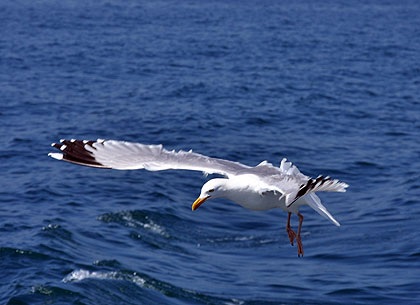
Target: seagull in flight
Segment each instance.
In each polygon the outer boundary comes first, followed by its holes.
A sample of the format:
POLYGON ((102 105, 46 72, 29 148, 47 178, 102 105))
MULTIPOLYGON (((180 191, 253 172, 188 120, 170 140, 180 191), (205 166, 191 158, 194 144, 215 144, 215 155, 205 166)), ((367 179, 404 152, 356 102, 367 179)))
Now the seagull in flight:
POLYGON ((199 197, 192 205, 193 212, 206 201, 218 198, 227 198, 250 210, 260 211, 276 208, 280 208, 288 213, 286 229, 291 245, 296 241, 298 256, 304 255, 301 237, 301 232, 303 217, 299 210, 301 206, 308 205, 321 215, 328 219, 336 226, 340 226, 339 222, 329 213, 315 193, 320 191, 339 192, 345 192, 348 184, 329 177, 319 176, 313 179, 301 173, 296 166, 284 158, 278 168, 265 161, 254 167, 231 161, 207 156, 190 151, 171 151, 164 149, 162 145, 149 145, 122 141, 98 139, 94 141, 70 139, 72 140, 60 140, 60 143, 53 143, 52 146, 58 149, 60 153, 48 153, 52 158, 86 166, 107 169, 128 170, 145 169, 151 171, 156 171, 174 169, 201 171, 207 174, 219 174, 225 177, 208 180, 203 186, 199 197), (299 223, 297 234, 292 230, 290 223, 292 213, 298 215, 299 223))

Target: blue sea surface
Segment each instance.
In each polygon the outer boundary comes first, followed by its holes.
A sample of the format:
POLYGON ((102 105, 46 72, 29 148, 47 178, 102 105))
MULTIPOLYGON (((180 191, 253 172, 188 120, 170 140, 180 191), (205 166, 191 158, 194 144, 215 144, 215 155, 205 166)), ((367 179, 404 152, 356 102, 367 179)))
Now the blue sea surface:
MULTIPOLYGON (((159 0, 155 1, 5 0, 0 3, 0 304, 395 304, 420 304, 420 5, 418 1, 311 1, 233 1, 159 0), (295 163, 306 176, 330 175, 351 185, 346 193, 319 193, 322 201, 342 225, 338 228, 308 207, 302 207, 304 258, 298 258, 296 246, 291 246, 285 229, 287 214, 279 209, 254 213, 224 199, 207 202, 193 213, 190 208, 207 179, 201 172, 175 171, 157 172, 104 170, 77 166, 49 158, 50 144, 62 138, 91 139, 104 138, 163 145, 169 149, 183 149, 254 166, 266 159, 277 166, 284 157, 295 163)), ((292 216, 292 227, 297 228, 298 217, 292 216)))

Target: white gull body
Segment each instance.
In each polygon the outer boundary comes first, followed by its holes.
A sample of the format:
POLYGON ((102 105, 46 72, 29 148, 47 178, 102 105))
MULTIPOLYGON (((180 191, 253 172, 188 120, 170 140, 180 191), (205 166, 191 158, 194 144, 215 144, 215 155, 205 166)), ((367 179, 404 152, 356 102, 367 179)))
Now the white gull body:
POLYGON ((212 199, 217 198, 226 198, 237 203, 243 207, 251 210, 260 211, 276 208, 279 208, 287 212, 293 213, 297 215, 301 206, 306 205, 310 206, 321 215, 328 219, 337 226, 340 226, 339 222, 334 218, 322 204, 318 196, 313 192, 308 193, 296 199, 293 203, 288 205, 284 194, 276 190, 267 190, 265 184, 261 183, 258 178, 251 174, 246 174, 226 179, 218 178, 208 181, 203 187, 199 198, 202 199, 208 196, 212 199), (205 190, 211 190, 216 188, 217 192, 209 193, 205 190))
POLYGON ((338 226, 340 225, 322 204, 319 198, 315 193, 321 191, 345 192, 348 184, 327 177, 319 176, 314 179, 304 175, 290 162, 284 158, 278 168, 265 161, 254 167, 231 161, 209 157, 189 151, 168 151, 160 145, 149 145, 120 141, 99 139, 95 141, 79 140, 60 140, 61 143, 53 143, 52 146, 60 150, 60 153, 49 153, 52 158, 86 166, 122 170, 144 169, 154 171, 173 169, 179 169, 201 171, 208 174, 220 174, 226 177, 211 179, 203 185, 199 198, 194 203, 191 209, 196 210, 201 204, 208 200, 218 198, 227 198, 248 209, 257 211, 280 208, 288 212, 288 220, 286 228, 292 245, 295 238, 297 242, 299 256, 304 254, 300 234, 303 217, 299 212, 299 208, 303 205, 308 205, 320 214, 338 226), (291 212, 299 216, 299 228, 297 236, 290 228, 290 218, 291 212))

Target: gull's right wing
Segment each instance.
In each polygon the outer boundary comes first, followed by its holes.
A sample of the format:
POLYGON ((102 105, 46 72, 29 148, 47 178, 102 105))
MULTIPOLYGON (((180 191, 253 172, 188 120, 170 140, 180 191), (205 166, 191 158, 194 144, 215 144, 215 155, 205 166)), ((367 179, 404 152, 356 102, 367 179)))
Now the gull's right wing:
POLYGON ((127 170, 144 169, 152 171, 156 171, 172 169, 178 169, 200 171, 210 174, 216 173, 226 176, 233 176, 242 171, 250 168, 250 167, 240 163, 217 158, 213 158, 189 151, 169 151, 163 148, 162 145, 148 145, 123 141, 109 140, 99 140, 95 141, 79 140, 60 140, 60 143, 54 143, 51 145, 61 151, 60 153, 49 153, 52 158, 86 166, 122 170, 127 170))

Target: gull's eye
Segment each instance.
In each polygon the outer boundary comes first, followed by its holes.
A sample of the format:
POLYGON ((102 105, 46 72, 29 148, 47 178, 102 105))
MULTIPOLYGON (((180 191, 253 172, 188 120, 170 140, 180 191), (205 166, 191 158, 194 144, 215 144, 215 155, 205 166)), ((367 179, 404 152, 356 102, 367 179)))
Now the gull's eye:
POLYGON ((212 189, 207 192, 214 192, 214 189, 212 189))

